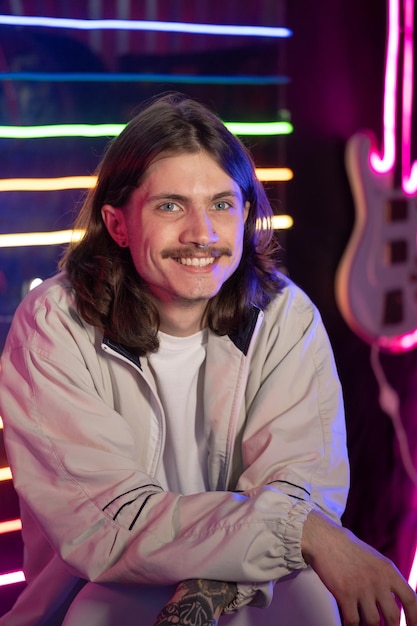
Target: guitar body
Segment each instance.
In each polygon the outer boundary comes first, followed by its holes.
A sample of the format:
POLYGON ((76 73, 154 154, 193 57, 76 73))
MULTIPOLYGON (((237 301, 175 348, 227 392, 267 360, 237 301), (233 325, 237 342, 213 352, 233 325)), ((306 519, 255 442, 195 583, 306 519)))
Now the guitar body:
POLYGON ((336 298, 342 316, 354 332, 369 344, 377 343, 381 349, 391 352, 401 352, 417 346, 417 253, 416 244, 417 222, 417 199, 415 195, 409 197, 399 188, 393 187, 393 172, 379 174, 371 168, 369 157, 371 148, 375 144, 372 135, 362 132, 352 136, 346 147, 346 166, 355 205, 355 221, 353 231, 336 273, 336 298))

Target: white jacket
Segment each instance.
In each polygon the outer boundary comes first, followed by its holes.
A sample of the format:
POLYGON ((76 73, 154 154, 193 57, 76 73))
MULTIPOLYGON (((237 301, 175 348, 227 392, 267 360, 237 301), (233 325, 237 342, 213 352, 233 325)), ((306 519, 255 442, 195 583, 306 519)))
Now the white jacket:
POLYGON ((27 586, 12 611, 0 624, 10 626, 59 625, 69 604, 85 581, 169 585, 191 577, 237 581, 239 593, 231 610, 250 602, 261 605, 269 601, 273 581, 306 566, 300 551, 303 521, 314 506, 338 521, 344 509, 348 486, 348 469, 343 405, 340 386, 329 342, 317 310, 303 292, 290 281, 264 313, 254 309, 251 323, 236 337, 209 335, 204 388, 204 413, 209 435, 208 471, 211 491, 188 496, 164 491, 154 478, 164 445, 164 415, 146 358, 136 359, 126 349, 103 338, 99 331, 80 319, 64 274, 59 274, 30 293, 17 310, 1 360, 0 413, 3 417, 6 448, 21 506, 27 586), (151 435, 151 414, 159 417, 157 437, 151 435))

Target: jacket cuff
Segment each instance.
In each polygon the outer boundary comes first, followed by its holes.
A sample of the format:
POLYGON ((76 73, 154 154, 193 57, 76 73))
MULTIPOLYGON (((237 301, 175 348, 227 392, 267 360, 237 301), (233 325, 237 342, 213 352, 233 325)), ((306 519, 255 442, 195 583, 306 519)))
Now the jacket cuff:
MULTIPOLYGON (((302 532, 304 523, 309 513, 315 506, 313 502, 297 501, 291 508, 288 513, 286 520, 279 524, 280 531, 277 533, 282 543, 284 550, 284 557, 285 566, 289 570, 282 575, 285 575, 293 571, 307 568, 307 564, 302 556, 301 547, 302 532)), ((270 581, 263 583, 250 583, 244 584, 238 583, 236 596, 230 604, 224 610, 224 614, 230 614, 235 612, 247 605, 263 608, 269 606, 272 600, 273 594, 273 588, 276 581, 270 581)))
POLYGON ((284 561, 289 571, 305 569, 307 565, 302 555, 301 547, 302 541, 302 533, 304 524, 308 515, 315 507, 315 503, 304 501, 298 501, 289 511, 283 531, 282 540, 284 548, 284 561))
POLYGON ((273 582, 267 582, 265 583, 257 583, 237 584, 237 592, 235 597, 231 603, 224 609, 223 614, 231 614, 248 605, 254 606, 260 608, 265 608, 271 603, 273 594, 273 582))

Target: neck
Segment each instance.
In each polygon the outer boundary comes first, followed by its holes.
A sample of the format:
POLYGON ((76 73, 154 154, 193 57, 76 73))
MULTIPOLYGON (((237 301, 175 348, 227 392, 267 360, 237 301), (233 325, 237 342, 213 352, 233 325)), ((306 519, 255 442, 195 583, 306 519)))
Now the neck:
POLYGON ((155 303, 158 309, 160 318, 160 330, 165 333, 173 336, 184 337, 192 335, 201 330, 205 327, 204 320, 204 315, 207 303, 206 301, 199 301, 190 303, 155 303))

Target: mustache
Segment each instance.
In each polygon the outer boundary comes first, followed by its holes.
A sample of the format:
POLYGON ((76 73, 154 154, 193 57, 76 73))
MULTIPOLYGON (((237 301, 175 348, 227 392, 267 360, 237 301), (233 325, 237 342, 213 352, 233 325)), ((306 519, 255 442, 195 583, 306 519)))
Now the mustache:
POLYGON ((218 258, 222 256, 226 256, 231 257, 233 253, 231 249, 227 247, 208 246, 204 248, 200 248, 196 246, 187 246, 179 248, 167 248, 161 251, 161 255, 163 259, 170 258, 188 258, 196 256, 201 256, 218 258))

